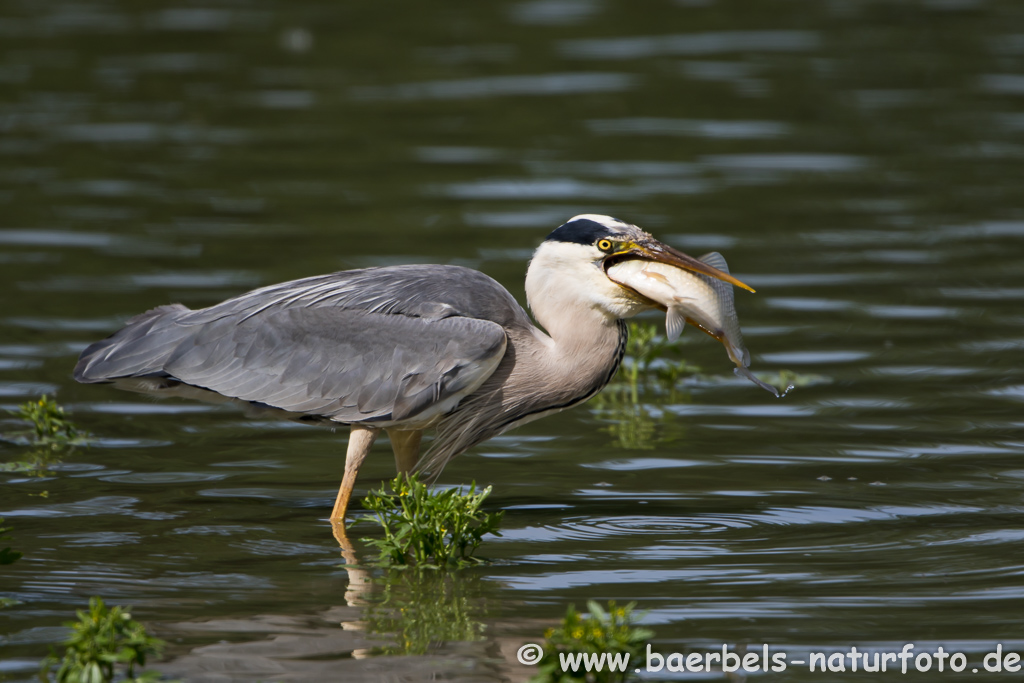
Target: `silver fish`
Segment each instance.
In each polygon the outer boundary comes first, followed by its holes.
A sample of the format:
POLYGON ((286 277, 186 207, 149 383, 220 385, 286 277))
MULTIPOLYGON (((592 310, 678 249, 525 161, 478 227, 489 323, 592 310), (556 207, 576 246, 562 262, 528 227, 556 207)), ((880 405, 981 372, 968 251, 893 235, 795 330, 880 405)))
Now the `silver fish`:
MULTIPOLYGON (((731 359, 736 365, 734 372, 779 397, 778 390, 755 377, 749 370, 750 355, 744 344, 734 305, 733 285, 725 281, 663 263, 637 259, 629 259, 611 265, 607 270, 608 275, 615 281, 666 307, 666 337, 674 342, 681 334, 687 322, 723 343, 731 359)), ((704 263, 728 275, 728 266, 723 256, 715 251, 698 258, 704 263)))

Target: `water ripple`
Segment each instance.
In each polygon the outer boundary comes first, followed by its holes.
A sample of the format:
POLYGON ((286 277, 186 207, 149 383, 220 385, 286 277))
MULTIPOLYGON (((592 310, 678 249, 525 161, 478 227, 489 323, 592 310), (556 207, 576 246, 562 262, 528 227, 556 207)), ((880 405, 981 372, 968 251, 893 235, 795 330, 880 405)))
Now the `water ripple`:
POLYGON ((796 581, 811 575, 803 572, 789 572, 780 576, 771 577, 757 574, 753 569, 741 569, 717 566, 709 566, 705 568, 683 569, 637 569, 562 571, 533 575, 500 576, 495 578, 515 589, 537 591, 564 590, 571 587, 626 584, 637 585, 675 581, 682 582, 699 582, 703 584, 729 584, 741 580, 745 583, 766 583, 779 580, 796 581))
POLYGON ((141 519, 160 520, 172 519, 177 518, 178 514, 153 512, 141 512, 133 508, 140 502, 136 498, 121 496, 102 496, 82 501, 67 503, 48 504, 44 507, 16 509, 3 512, 0 517, 39 517, 43 518, 58 517, 72 517, 110 515, 126 515, 141 519))
POLYGON ((337 549, 326 545, 322 546, 291 542, 280 541, 269 539, 246 541, 235 545, 254 555, 274 557, 282 557, 306 555, 326 555, 337 556, 337 549))
POLYGON ((592 72, 587 73, 571 72, 534 75, 504 76, 438 81, 429 81, 388 86, 366 86, 352 89, 351 94, 353 99, 362 101, 391 100, 469 99, 510 96, 563 96, 572 94, 622 92, 634 88, 638 79, 631 74, 592 72))
POLYGON ((787 124, 769 121, 749 121, 696 120, 642 117, 616 119, 593 119, 586 122, 587 127, 593 132, 603 135, 613 134, 687 136, 735 140, 754 139, 772 139, 784 136, 791 131, 787 124))
POLYGON ((577 24, 591 17, 601 9, 602 4, 595 0, 528 0, 514 5, 509 9, 510 18, 517 23, 527 25, 557 26, 577 24))
POLYGON ((744 53, 806 51, 817 48, 821 40, 816 32, 793 30, 777 30, 773 31, 739 31, 696 33, 654 36, 571 40, 560 43, 559 48, 562 54, 572 58, 598 60, 627 60, 669 55, 704 55, 740 52, 744 53))
POLYGON ((760 171, 789 172, 850 172, 863 170, 871 164, 866 158, 849 155, 803 153, 776 153, 774 154, 743 154, 713 155, 702 157, 701 163, 710 168, 722 171, 741 172, 760 171))
POLYGON ((226 478, 230 475, 222 474, 186 472, 138 472, 129 474, 119 474, 100 477, 102 481, 118 483, 163 485, 195 482, 219 481, 226 478))
POLYGON ((60 538, 65 539, 65 545, 94 547, 128 545, 140 543, 142 539, 141 534, 134 532, 109 532, 87 532, 72 534, 43 536, 47 538, 60 538))
POLYGON ((270 530, 265 527, 259 527, 247 525, 195 525, 197 526, 184 527, 173 530, 171 533, 177 535, 199 535, 232 536, 252 532, 258 532, 265 533, 270 530))
POLYGON ((259 283, 259 277, 252 273, 243 271, 185 271, 157 273, 142 273, 115 277, 107 276, 55 276, 42 281, 19 283, 19 288, 46 291, 76 292, 87 291, 101 292, 118 291, 135 291, 141 288, 178 288, 201 289, 231 287, 251 287, 259 283))
POLYGON ((766 362, 784 365, 788 364, 805 365, 846 363, 858 361, 870 357, 871 353, 864 351, 791 351, 760 354, 760 358, 766 362))
POLYGON ((709 464, 703 461, 668 458, 649 458, 633 458, 618 460, 610 460, 597 463, 586 463, 582 466, 587 468, 617 471, 627 471, 651 469, 670 469, 703 465, 709 464))

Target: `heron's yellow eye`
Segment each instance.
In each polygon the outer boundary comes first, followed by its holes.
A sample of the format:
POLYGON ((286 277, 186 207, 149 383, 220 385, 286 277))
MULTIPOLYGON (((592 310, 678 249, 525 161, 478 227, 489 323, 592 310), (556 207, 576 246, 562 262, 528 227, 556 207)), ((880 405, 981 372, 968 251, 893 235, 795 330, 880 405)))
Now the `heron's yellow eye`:
POLYGON ((598 240, 597 245, 598 249, 604 252, 610 252, 612 249, 612 242, 607 239, 603 239, 599 241, 598 240))

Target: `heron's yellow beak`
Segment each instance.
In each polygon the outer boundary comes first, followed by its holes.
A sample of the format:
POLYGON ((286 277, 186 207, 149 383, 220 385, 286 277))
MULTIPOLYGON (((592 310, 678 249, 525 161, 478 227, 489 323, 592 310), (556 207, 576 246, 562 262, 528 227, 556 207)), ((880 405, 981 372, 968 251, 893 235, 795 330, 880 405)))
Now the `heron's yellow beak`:
POLYGON ((744 289, 750 292, 756 292, 753 288, 729 274, 711 266, 672 247, 653 239, 627 243, 612 256, 632 256, 643 259, 668 264, 682 269, 712 277, 744 289))

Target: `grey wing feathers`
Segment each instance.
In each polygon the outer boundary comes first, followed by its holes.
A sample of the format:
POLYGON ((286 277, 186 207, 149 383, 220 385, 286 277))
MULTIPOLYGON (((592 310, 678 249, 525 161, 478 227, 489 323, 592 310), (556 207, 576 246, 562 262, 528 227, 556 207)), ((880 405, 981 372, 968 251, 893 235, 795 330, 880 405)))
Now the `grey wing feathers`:
POLYGON ((284 283, 263 288, 188 315, 180 321, 184 324, 203 324, 224 316, 237 315, 251 317, 276 308, 289 307, 332 307, 363 310, 374 313, 398 314, 435 320, 455 316, 489 320, 504 326, 513 322, 530 321, 515 299, 500 284, 481 272, 457 266, 429 265, 405 265, 346 271, 284 283))
POLYGON ((87 383, 140 375, 165 376, 238 399, 269 405, 287 411, 325 416, 340 422, 407 420, 478 385, 491 373, 506 350, 506 333, 499 323, 467 314, 482 313, 481 298, 491 298, 490 315, 516 317, 518 305, 498 283, 473 270, 442 266, 417 266, 351 271, 264 288, 209 308, 191 311, 181 306, 162 307, 137 317, 115 335, 87 349, 76 368, 76 378, 87 383), (475 292, 464 291, 466 282, 475 292))
POLYGON ((175 321, 190 310, 183 305, 173 304, 158 307, 130 319, 123 328, 109 338, 91 345, 82 353, 74 370, 74 377, 78 382, 89 383, 108 381, 116 377, 161 375, 163 362, 182 340, 188 336, 189 332, 175 325, 175 321))

